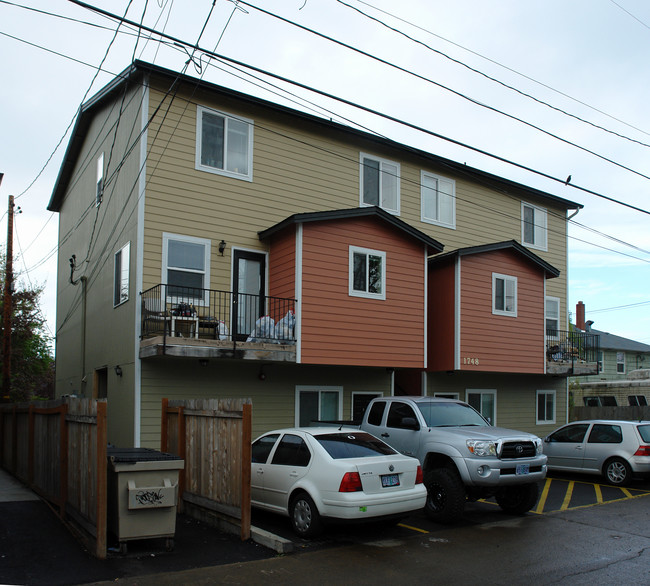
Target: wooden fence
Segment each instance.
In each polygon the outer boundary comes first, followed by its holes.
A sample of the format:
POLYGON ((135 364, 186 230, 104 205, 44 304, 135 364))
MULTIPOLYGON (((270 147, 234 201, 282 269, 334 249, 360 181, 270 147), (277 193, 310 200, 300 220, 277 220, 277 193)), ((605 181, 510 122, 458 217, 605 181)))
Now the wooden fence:
POLYGON ((107 498, 106 489, 107 457, 106 400, 82 399, 67 397, 53 401, 0 406, 0 465, 53 505, 61 519, 73 528, 92 553, 101 559, 106 557, 107 498))
POLYGON ((641 420, 650 421, 650 406, 576 406, 571 408, 570 421, 597 419, 623 420, 626 421, 639 421, 641 420))
POLYGON ((233 532, 233 527, 238 527, 240 538, 244 540, 250 538, 251 428, 251 400, 237 399, 211 399, 173 400, 163 399, 162 414, 161 451, 177 455, 185 459, 185 469, 179 475, 179 509, 190 515, 216 524, 222 529, 233 532))

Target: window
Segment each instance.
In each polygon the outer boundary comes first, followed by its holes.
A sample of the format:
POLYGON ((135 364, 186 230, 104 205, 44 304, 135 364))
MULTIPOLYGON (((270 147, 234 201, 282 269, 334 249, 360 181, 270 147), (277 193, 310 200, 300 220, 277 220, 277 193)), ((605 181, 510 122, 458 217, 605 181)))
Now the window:
POLYGON ((126 243, 119 251, 115 253, 114 262, 114 306, 118 306, 128 300, 129 296, 130 243, 126 243))
POLYGON ((597 371, 599 374, 603 372, 603 364, 604 356, 603 351, 598 350, 598 356, 597 371))
POLYGON ((492 425, 496 425, 496 390, 466 390, 466 402, 483 416, 492 425))
POLYGON ((493 314, 517 317, 517 279, 514 277, 494 273, 492 274, 493 286, 493 314))
POLYGON ((372 406, 367 420, 368 424, 377 426, 381 425, 386 404, 385 402, 376 402, 372 406))
POLYGON ((616 355, 616 372, 619 374, 624 374, 625 372, 625 353, 623 352, 617 352, 616 355))
POLYGON ((562 428, 549 436, 549 442, 574 443, 580 443, 584 440, 589 424, 584 424, 580 423, 580 424, 569 425, 562 428))
POLYGON ((196 169, 246 180, 252 181, 252 163, 253 121, 239 117, 234 117, 224 113, 197 106, 197 128, 196 169))
POLYGON ((260 438, 252 444, 252 463, 266 463, 271 452, 280 434, 272 434, 260 438))
POLYGON ((421 221, 455 229, 455 181, 439 176, 422 171, 421 174, 421 221))
POLYGON ((622 431, 620 425, 600 424, 594 424, 588 438, 588 443, 605 443, 609 444, 616 443, 622 443, 622 431))
POLYGON ((400 164, 368 155, 362 153, 360 170, 361 192, 361 205, 372 206, 378 206, 392 213, 399 214, 400 208, 400 164))
POLYGON ((547 250, 547 210, 522 202, 522 241, 525 245, 542 250, 547 250))
POLYGON ((631 395, 633 396, 628 396, 628 402, 630 406, 646 406, 648 405, 646 397, 643 395, 631 395))
POLYGON ((377 299, 386 299, 386 282, 385 269, 386 253, 384 252, 350 246, 349 249, 349 295, 354 296, 365 297, 377 299))
POLYGON ((97 160, 96 172, 96 190, 95 194, 96 200, 96 206, 99 206, 101 203, 103 198, 104 182, 104 155, 105 154, 101 153, 97 160))
POLYGON ((341 399, 342 389, 339 387, 302 387, 297 389, 296 396, 296 410, 295 425, 301 427, 309 426, 312 421, 336 421, 341 419, 341 399))
POLYGON ((554 390, 550 391, 538 390, 536 394, 537 396, 537 417, 536 415, 537 424, 555 424, 555 399, 556 393, 554 390))
POLYGON ((617 406, 617 401, 615 396, 584 396, 583 401, 585 406, 617 406))
POLYGON ((392 402, 390 406, 387 418, 386 426, 389 427, 401 429, 409 429, 408 425, 404 423, 404 419, 410 419, 417 422, 417 418, 415 413, 411 407, 407 404, 398 402, 392 402))
POLYGON ((167 286, 167 300, 181 299, 185 302, 189 301, 207 304, 208 287, 210 279, 209 271, 210 261, 210 240, 185 236, 163 233, 163 281, 167 286))
POLYGON ((368 406, 372 399, 382 396, 382 393, 366 392, 352 392, 352 420, 355 422, 361 422, 368 406))
POLYGON ((434 397, 453 399, 457 400, 459 399, 459 395, 460 394, 456 393, 435 392, 434 393, 434 397))
POLYGON ((560 299, 555 297, 546 297, 545 308, 546 313, 545 318, 546 335, 552 337, 558 337, 560 308, 560 299))
POLYGON ((282 438, 275 452, 272 460, 272 464, 277 465, 282 465, 296 467, 307 467, 311 458, 311 454, 306 444, 302 438, 298 436, 290 434, 285 434, 282 438))

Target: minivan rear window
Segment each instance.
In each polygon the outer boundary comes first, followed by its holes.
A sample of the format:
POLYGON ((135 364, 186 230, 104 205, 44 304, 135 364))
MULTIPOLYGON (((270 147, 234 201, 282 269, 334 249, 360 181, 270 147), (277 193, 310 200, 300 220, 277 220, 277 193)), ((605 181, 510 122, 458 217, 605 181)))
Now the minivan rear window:
POLYGON ((390 455, 398 453, 380 440, 370 434, 363 432, 343 432, 316 436, 315 438, 333 459, 353 458, 357 458, 381 455, 390 455))

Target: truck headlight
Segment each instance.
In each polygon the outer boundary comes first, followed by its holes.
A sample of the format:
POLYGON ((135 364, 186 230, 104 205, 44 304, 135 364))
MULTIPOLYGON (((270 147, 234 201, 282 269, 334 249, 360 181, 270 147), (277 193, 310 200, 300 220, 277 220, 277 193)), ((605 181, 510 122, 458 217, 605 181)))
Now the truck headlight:
POLYGON ((481 440, 467 440, 466 444, 467 444, 468 449, 474 456, 485 457, 496 456, 496 446, 495 442, 491 441, 481 440))
POLYGON ((542 440, 538 438, 536 438, 535 441, 536 453, 537 455, 541 455, 543 452, 543 447, 542 440))

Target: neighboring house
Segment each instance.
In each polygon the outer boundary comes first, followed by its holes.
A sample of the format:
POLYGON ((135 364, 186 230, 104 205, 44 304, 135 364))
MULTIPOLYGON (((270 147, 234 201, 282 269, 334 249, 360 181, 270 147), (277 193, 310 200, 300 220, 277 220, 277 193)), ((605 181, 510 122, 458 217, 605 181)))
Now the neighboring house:
POLYGON ((56 350, 57 394, 108 397, 109 441, 116 445, 159 446, 162 398, 243 397, 253 400, 253 434, 319 419, 359 418, 369 400, 378 395, 423 394, 456 397, 469 401, 494 423, 544 435, 567 419, 568 375, 596 371, 593 336, 568 334, 567 303, 567 215, 582 205, 404 145, 148 64, 136 62, 81 108, 48 208, 59 213, 59 241, 56 350))
POLYGON ((650 345, 594 329, 592 325, 594 321, 585 321, 585 304, 580 300, 576 306, 576 331, 598 336, 600 349, 598 353, 598 372, 592 375, 570 379, 576 405, 597 406, 630 405, 630 406, 647 405, 650 401, 650 383, 648 382, 650 365, 650 345))

